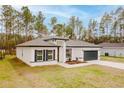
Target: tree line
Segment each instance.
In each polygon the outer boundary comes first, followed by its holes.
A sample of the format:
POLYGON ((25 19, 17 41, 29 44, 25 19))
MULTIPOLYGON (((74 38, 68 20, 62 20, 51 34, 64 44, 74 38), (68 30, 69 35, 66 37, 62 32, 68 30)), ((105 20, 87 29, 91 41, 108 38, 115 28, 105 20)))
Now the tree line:
POLYGON ((0 9, 1 10, 0 17, 0 49, 5 49, 8 54, 11 54, 17 44, 23 43, 23 42, 31 40, 35 38, 47 36, 52 35, 67 37, 71 39, 75 39, 82 40, 96 44, 104 42, 114 42, 118 43, 120 42, 124 42, 124 10, 122 7, 118 7, 117 9, 110 12, 105 12, 101 17, 101 18, 100 22, 94 19, 90 19, 89 22, 88 27, 85 27, 82 20, 78 17, 74 16, 72 16, 68 19, 66 23, 60 24, 56 16, 51 17, 50 22, 49 21, 50 26, 48 27, 44 22, 46 19, 42 11, 38 11, 38 13, 34 15, 30 9, 26 6, 22 6, 21 9, 22 10, 17 10, 13 7, 10 5, 2 5, 0 9))

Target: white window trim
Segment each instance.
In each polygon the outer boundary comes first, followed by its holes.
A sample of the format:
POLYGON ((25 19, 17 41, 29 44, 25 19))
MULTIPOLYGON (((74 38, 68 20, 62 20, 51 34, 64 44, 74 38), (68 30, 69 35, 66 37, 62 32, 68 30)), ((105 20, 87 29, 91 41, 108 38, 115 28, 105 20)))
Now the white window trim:
POLYGON ((47 51, 52 51, 52 53, 50 55, 48 52, 48 56, 51 55, 52 55, 52 59, 48 59, 48 61, 51 61, 55 59, 53 58, 54 56, 53 52, 54 53, 53 51, 55 50, 49 50, 47 51))
MULTIPOLYGON (((72 59, 72 49, 70 48, 68 49, 66 49, 66 50, 71 50, 71 56, 72 59)), ((66 59, 70 58, 70 57, 65 56, 67 57, 66 58, 66 59)), ((66 52, 66 54, 67 56, 67 51, 66 52)))
MULTIPOLYGON (((43 50, 36 50, 38 51, 42 51, 42 60, 37 60, 37 62, 43 61, 43 50)), ((36 56, 37 56, 37 55, 36 54, 36 56)))

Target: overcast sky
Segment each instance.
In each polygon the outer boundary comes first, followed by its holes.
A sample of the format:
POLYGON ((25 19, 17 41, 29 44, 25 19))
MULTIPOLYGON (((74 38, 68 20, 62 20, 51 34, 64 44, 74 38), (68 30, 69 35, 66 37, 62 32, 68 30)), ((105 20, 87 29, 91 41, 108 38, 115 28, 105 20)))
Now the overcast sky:
MULTIPOLYGON (((91 19, 92 18, 97 20, 98 21, 100 20, 101 16, 102 15, 106 12, 111 12, 109 11, 114 10, 118 8, 120 6, 108 5, 110 6, 106 5, 108 6, 98 5, 67 5, 69 6, 65 5, 57 5, 59 6, 53 5, 47 5, 49 6, 43 5, 30 5, 32 6, 28 6, 30 10, 31 10, 33 14, 37 14, 39 12, 37 11, 42 11, 46 18, 45 20, 45 24, 48 25, 49 25, 50 19, 52 16, 56 16, 58 20, 58 23, 66 23, 68 22, 70 17, 72 16, 76 16, 80 18, 83 22, 84 26, 87 26, 89 21, 89 19, 91 19)), ((23 6, 12 6, 14 7, 19 10, 21 10, 19 9, 23 6)), ((123 5, 122 7, 124 7, 123 5)))

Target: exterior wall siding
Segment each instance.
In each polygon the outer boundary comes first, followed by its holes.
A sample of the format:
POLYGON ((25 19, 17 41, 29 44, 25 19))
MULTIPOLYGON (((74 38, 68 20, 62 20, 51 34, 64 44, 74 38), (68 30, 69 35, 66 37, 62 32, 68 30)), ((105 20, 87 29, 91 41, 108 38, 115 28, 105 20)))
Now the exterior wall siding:
POLYGON ((64 62, 66 61, 66 45, 65 41, 60 40, 56 40, 56 44, 62 47, 59 48, 59 62, 63 63, 64 62))
POLYGON ((76 60, 77 57, 79 59, 77 60, 84 61, 84 51, 91 51, 95 50, 98 51, 98 61, 100 58, 100 48, 72 48, 72 60, 76 60))
POLYGON ((103 48, 99 51, 101 51, 101 55, 105 55, 105 53, 108 53, 110 57, 111 56, 124 57, 124 48, 103 48))
POLYGON ((83 61, 83 48, 72 48, 72 60, 76 60, 77 57, 79 59, 77 60, 83 61))
MULTIPOLYGON (((27 64, 31 66, 35 66, 50 65, 57 64, 58 60, 57 62, 58 57, 57 59, 58 55, 57 57, 58 53, 57 55, 58 51, 57 53, 57 47, 17 47, 16 50, 17 55, 16 53, 17 58, 18 58, 27 64), (55 50, 55 60, 42 62, 35 62, 35 50, 55 50)), ((97 50, 98 52, 98 61, 100 57, 100 50, 99 52, 100 48, 78 48, 70 47, 69 49, 72 49, 72 58, 70 59, 75 60, 76 60, 77 57, 79 59, 77 60, 84 61, 84 57, 83 59, 84 55, 84 51, 87 50, 91 51, 93 50, 97 50)), ((59 50, 59 62, 63 62, 63 58, 65 58, 62 56, 66 55, 66 52, 63 51, 63 47, 60 47, 59 50)), ((60 42, 58 43, 63 43, 61 42, 60 42)), ((68 47, 66 48, 68 49, 68 47)))
POLYGON ((16 54, 17 58, 18 58, 27 64, 30 65, 30 59, 32 59, 31 56, 32 58, 31 48, 29 47, 17 47, 16 50, 16 54))
POLYGON ((36 66, 49 65, 56 64, 57 62, 57 47, 17 47, 16 49, 17 55, 16 53, 17 58, 18 58, 27 64, 31 66, 36 66), (55 60, 51 61, 39 62, 35 62, 35 50, 55 50, 55 60), (22 55, 23 52, 23 57, 22 55))

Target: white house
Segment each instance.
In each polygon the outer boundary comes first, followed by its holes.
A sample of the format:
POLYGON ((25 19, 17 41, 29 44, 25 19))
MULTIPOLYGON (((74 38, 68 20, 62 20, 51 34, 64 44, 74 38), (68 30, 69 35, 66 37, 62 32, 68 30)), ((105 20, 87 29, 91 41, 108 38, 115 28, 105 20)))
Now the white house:
POLYGON ((99 54, 106 56, 113 56, 120 57, 124 57, 124 43, 102 43, 98 45, 102 47, 100 51, 102 52, 99 54))
POLYGON ((83 41, 75 40, 69 40, 68 38, 56 37, 50 37, 46 38, 40 38, 30 41, 17 45, 16 50, 16 54, 17 58, 18 58, 27 64, 31 66, 35 66, 48 65, 57 64, 59 62, 65 62, 69 59, 74 60, 86 61, 91 60, 99 60, 100 52, 100 46, 89 43, 83 41))

